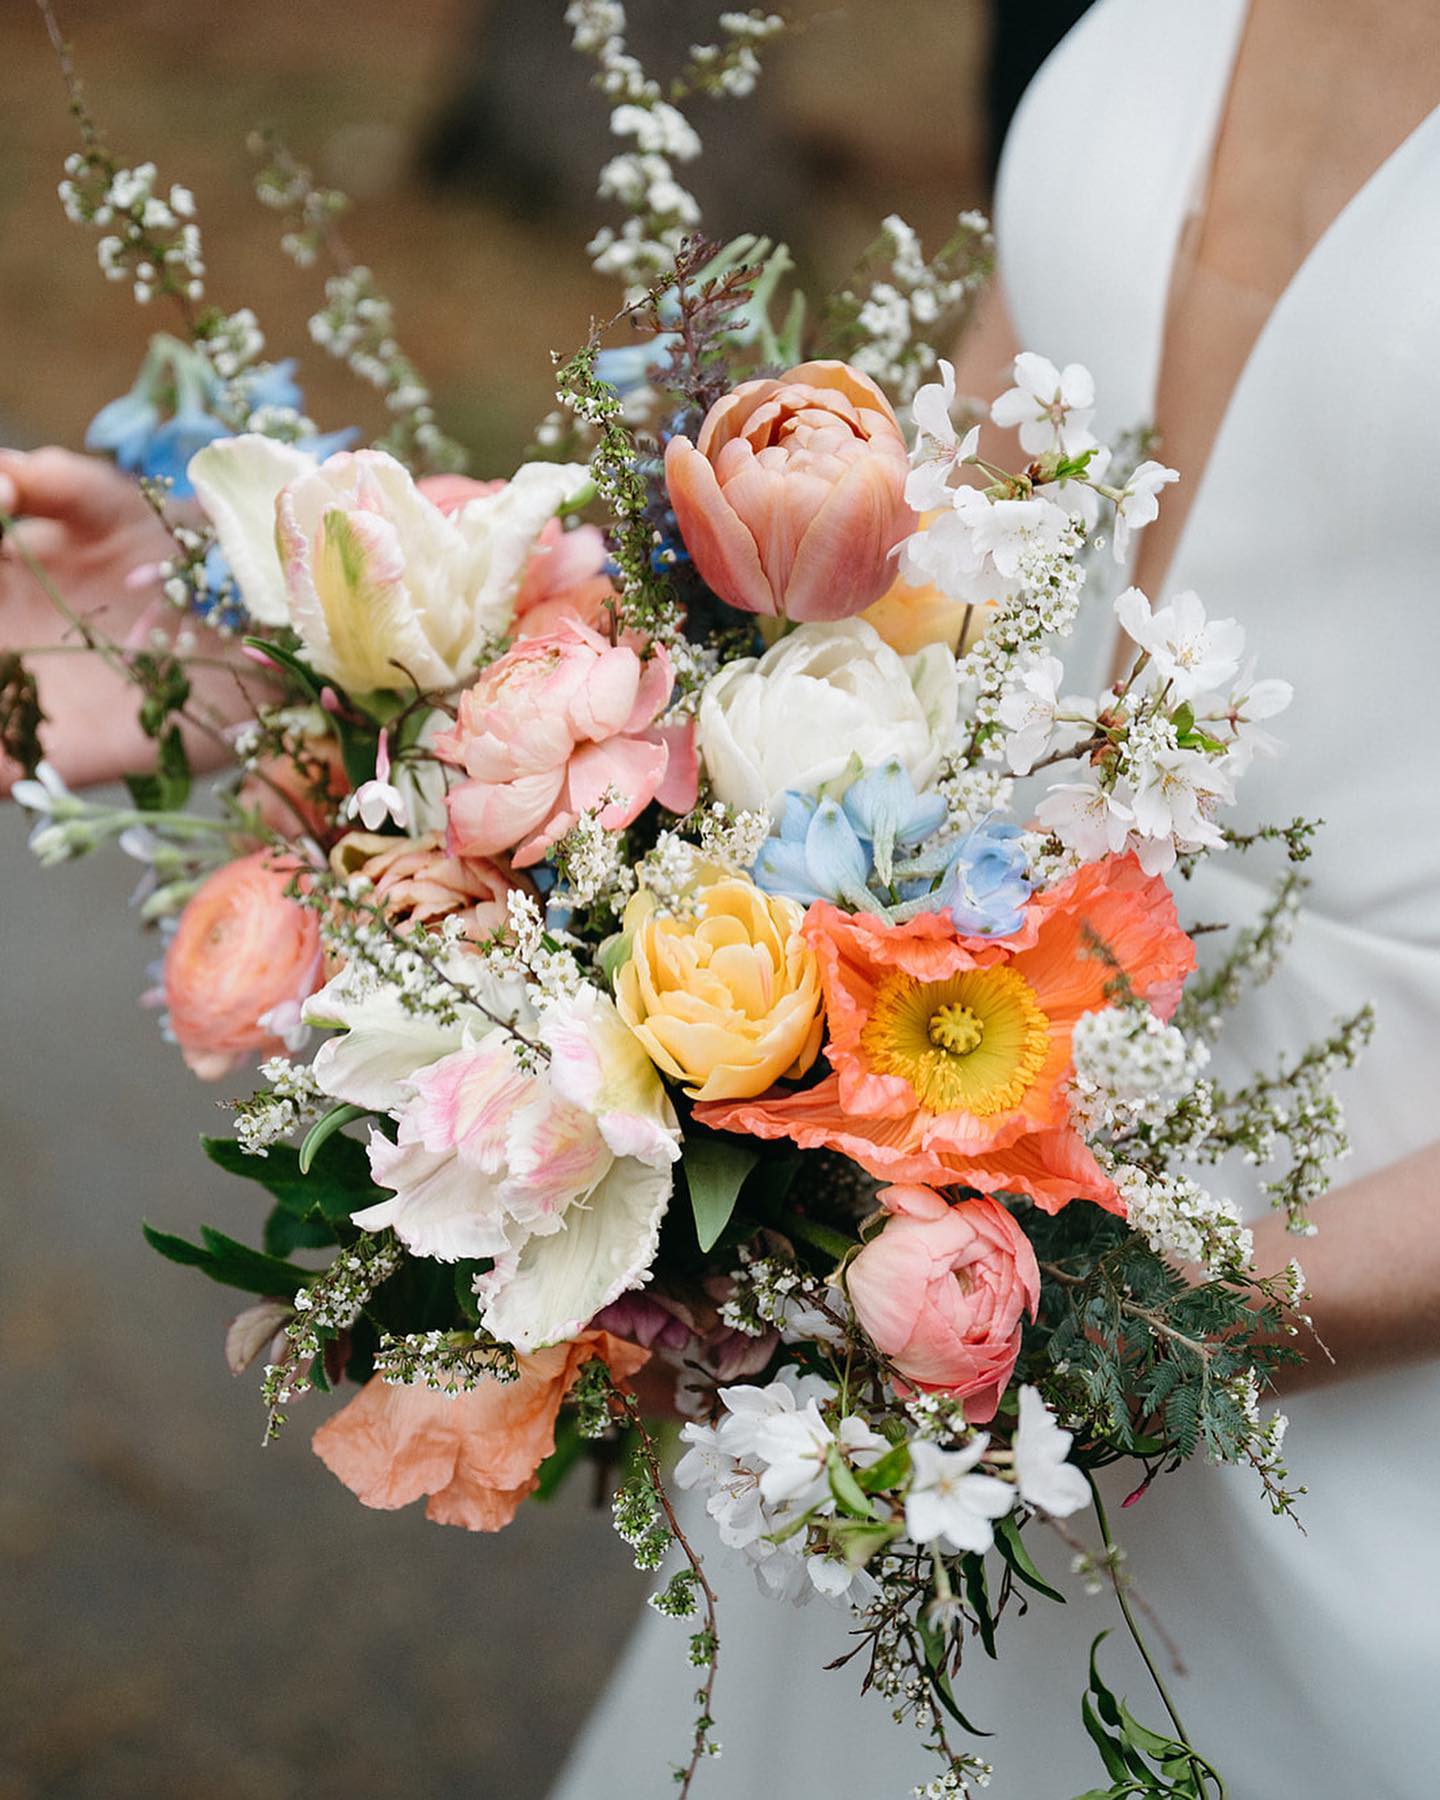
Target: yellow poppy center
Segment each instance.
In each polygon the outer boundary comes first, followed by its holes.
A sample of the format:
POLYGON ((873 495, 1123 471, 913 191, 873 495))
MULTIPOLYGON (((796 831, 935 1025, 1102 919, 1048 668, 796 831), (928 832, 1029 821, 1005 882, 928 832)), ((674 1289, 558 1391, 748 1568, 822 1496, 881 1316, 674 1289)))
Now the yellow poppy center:
POLYGON ((1049 1043, 1049 1022, 1027 981, 1010 967, 967 971, 939 982, 924 982, 897 972, 881 981, 860 1043, 877 1072, 901 1077, 912 1085, 921 1106, 934 1114, 962 1111, 983 1118, 1018 1106, 1045 1061, 1049 1043))

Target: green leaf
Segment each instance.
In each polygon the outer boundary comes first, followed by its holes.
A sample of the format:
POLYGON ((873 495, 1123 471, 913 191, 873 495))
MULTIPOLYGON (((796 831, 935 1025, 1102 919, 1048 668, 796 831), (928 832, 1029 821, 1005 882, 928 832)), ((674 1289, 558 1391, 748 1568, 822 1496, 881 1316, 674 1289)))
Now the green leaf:
POLYGON ((300 1153, 288 1146, 272 1146, 265 1158, 247 1154, 234 1139, 201 1138, 207 1157, 227 1172, 258 1183, 288 1210, 303 1218, 315 1210, 332 1222, 348 1222, 350 1213, 388 1198, 388 1192, 371 1181, 367 1149, 358 1140, 338 1134, 328 1137, 312 1156, 308 1175, 300 1171, 300 1153))
POLYGON ((994 1622, 989 1603, 988 1588, 983 1557, 970 1552, 962 1559, 961 1568, 966 1588, 967 1598, 976 1617, 981 1641, 987 1655, 992 1659, 996 1658, 994 1622))
POLYGON ((456 1302, 464 1318, 472 1325, 478 1325, 480 1318, 479 1304, 472 1287, 475 1275, 492 1266, 491 1259, 459 1261, 454 1266, 453 1282, 456 1302))
POLYGON ((1066 1597, 1043 1578, 1023 1543, 1021 1530, 1012 1516, 1008 1515, 995 1523, 996 1547, 1002 1558, 1020 1580, 1033 1589, 1058 1603, 1066 1604, 1066 1597))
POLYGON ((946 1634, 926 1617, 926 1609, 922 1607, 915 1622, 926 1654, 927 1672, 932 1688, 944 1707, 962 1728, 972 1735, 982 1737, 995 1735, 977 1727, 961 1711, 955 1698, 946 1666, 946 1634))
POLYGON ((908 1444, 902 1442, 875 1462, 855 1473, 855 1480, 862 1491, 867 1494, 882 1492, 901 1483, 910 1471, 911 1460, 908 1444))
POLYGON ((297 1248, 321 1248, 335 1245, 337 1241, 332 1224, 321 1218, 302 1218, 277 1204, 265 1222, 262 1241, 266 1254, 280 1258, 288 1258, 297 1248))
POLYGON ((141 1229, 146 1240, 158 1253, 177 1263, 195 1267, 217 1283, 267 1297, 290 1298, 314 1277, 315 1272, 299 1268, 285 1261, 254 1250, 209 1227, 201 1227, 202 1246, 144 1224, 141 1229))
POLYGON ((827 1453, 826 1466, 830 1490, 841 1510, 853 1518, 868 1520, 877 1516, 874 1504, 862 1490, 841 1455, 838 1446, 832 1444, 827 1453))
POLYGON ((745 1178, 760 1160, 760 1152, 743 1141, 710 1133, 686 1136, 682 1163, 695 1221, 699 1247, 703 1253, 712 1249, 728 1224, 745 1178))
POLYGON ((844 1524, 838 1532, 832 1529, 832 1540, 837 1542, 847 1565, 852 1568, 862 1567, 876 1554, 903 1532, 903 1527, 898 1524, 868 1524, 855 1522, 844 1524))
POLYGON ((548 1501, 556 1495, 570 1472, 585 1455, 589 1441, 580 1434, 573 1414, 561 1414, 556 1426, 554 1451, 540 1463, 536 1472, 537 1485, 533 1492, 533 1498, 548 1501))
POLYGON ((298 1154, 298 1166, 301 1176, 309 1173, 315 1156, 326 1141, 343 1125, 370 1114, 368 1109, 348 1104, 342 1104, 332 1108, 312 1126, 300 1146, 298 1154))
POLYGON ((290 674, 312 698, 318 700, 325 682, 315 671, 302 661, 294 651, 272 639, 248 636, 241 640, 245 646, 260 651, 275 664, 290 674))

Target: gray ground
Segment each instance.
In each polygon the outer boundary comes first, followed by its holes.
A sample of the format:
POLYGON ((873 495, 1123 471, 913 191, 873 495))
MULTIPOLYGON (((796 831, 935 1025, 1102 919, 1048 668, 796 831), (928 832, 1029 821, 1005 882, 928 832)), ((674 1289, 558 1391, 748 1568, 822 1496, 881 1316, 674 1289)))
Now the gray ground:
POLYGON ((624 1549, 576 1483, 553 1507, 531 1506, 502 1537, 484 1538, 361 1507, 308 1452, 308 1431, 329 1401, 315 1396, 294 1411, 288 1436, 262 1454, 255 1378, 231 1378, 220 1350, 233 1295, 153 1255, 138 1235, 141 1217, 184 1231, 204 1222, 252 1238, 259 1220, 252 1192, 205 1163, 195 1138, 225 1126, 212 1089, 193 1081, 137 1001, 155 947, 125 906, 137 870, 117 854, 46 872, 26 854, 24 817, 0 807, 0 1800, 487 1800, 541 1797, 645 1590, 624 1549))

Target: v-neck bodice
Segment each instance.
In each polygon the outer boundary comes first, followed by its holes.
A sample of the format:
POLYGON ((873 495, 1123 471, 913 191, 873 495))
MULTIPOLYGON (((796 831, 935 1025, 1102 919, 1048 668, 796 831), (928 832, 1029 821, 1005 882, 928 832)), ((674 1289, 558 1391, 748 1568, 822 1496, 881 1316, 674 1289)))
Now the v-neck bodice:
MULTIPOLYGON (((1440 110, 1434 111, 1365 183, 1301 262, 1260 331, 1228 400, 1173 557, 1165 590, 1194 587, 1214 612, 1240 616, 1263 667, 1293 680, 1297 702, 1278 726, 1289 753, 1247 778, 1242 813, 1271 819, 1324 812, 1329 828, 1316 865, 1314 909, 1342 923, 1400 938, 1440 958, 1440 803, 1429 716, 1440 649, 1440 487, 1419 473, 1433 463, 1440 410, 1440 110)), ((1002 274, 1023 343, 1060 360, 1084 361, 1096 376, 1102 438, 1152 420, 1174 259, 1182 230, 1205 182, 1245 13, 1244 0, 1101 0, 1031 86, 1006 148, 996 212, 1002 274), (1055 119, 1093 120, 1083 160, 1053 156, 1055 119)), ((1102 601, 1091 614, 1095 661, 1108 634, 1102 601)))

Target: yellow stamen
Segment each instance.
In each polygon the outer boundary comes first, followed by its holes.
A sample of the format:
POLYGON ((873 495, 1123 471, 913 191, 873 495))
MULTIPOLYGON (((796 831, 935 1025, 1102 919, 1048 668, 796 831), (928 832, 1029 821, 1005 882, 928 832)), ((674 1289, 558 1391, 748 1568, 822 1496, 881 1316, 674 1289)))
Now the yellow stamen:
POLYGON ((1049 1023, 1028 983, 1014 969, 999 967, 965 972, 939 982, 924 982, 897 972, 882 980, 860 1041, 877 1072, 900 1076, 912 1085, 920 1105, 934 1114, 961 1111, 981 1118, 1018 1107, 1045 1061, 1049 1045, 1049 1023))

